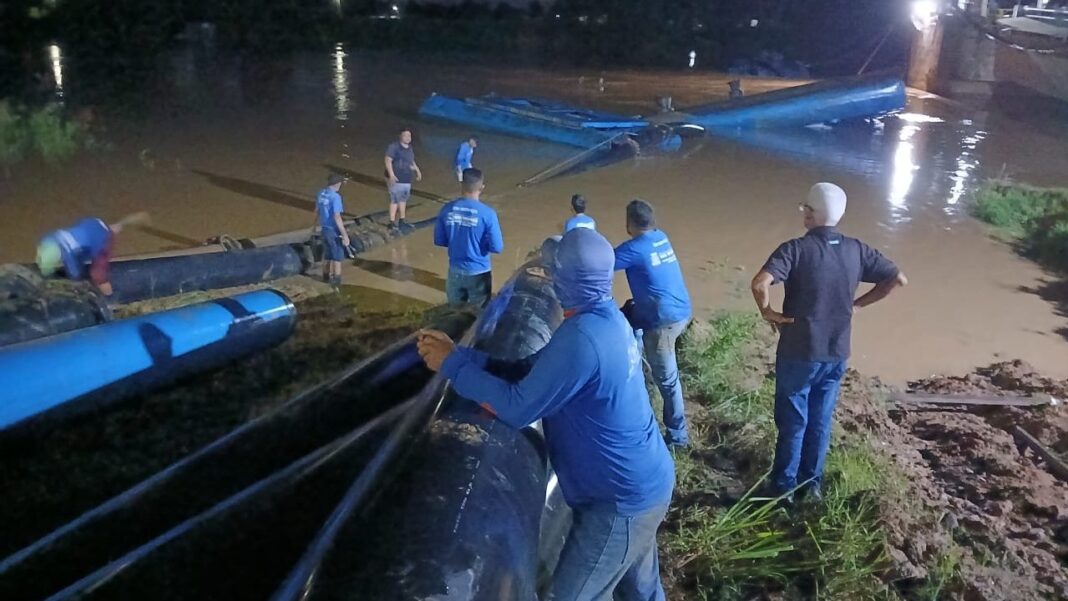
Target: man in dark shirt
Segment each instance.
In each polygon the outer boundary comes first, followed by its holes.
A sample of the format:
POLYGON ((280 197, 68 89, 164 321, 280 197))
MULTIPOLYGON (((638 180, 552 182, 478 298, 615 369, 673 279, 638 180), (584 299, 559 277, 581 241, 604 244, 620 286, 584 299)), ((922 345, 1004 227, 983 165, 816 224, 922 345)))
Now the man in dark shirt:
POLYGON ((406 225, 406 205, 411 195, 413 176, 415 181, 421 181, 422 177, 421 171, 415 161, 414 151, 412 147, 412 135, 411 130, 405 129, 400 132, 398 141, 390 144, 386 151, 384 159, 386 180, 390 201, 390 214, 391 228, 397 230, 401 226, 406 225))
POLYGON ((778 434, 771 484, 776 494, 788 493, 800 485, 799 495, 819 500, 823 467, 830 440, 831 420, 850 351, 851 318, 855 309, 865 307, 885 298, 896 288, 908 284, 904 274, 878 251, 858 240, 843 235, 835 228, 846 210, 846 194, 840 187, 829 183, 819 183, 812 187, 802 208, 807 235, 785 242, 774 252, 752 282, 752 292, 762 317, 780 331, 776 362, 775 418, 778 434), (770 286, 780 282, 785 283, 785 300, 782 314, 770 307, 770 286), (871 290, 854 300, 860 282, 877 284, 871 290))

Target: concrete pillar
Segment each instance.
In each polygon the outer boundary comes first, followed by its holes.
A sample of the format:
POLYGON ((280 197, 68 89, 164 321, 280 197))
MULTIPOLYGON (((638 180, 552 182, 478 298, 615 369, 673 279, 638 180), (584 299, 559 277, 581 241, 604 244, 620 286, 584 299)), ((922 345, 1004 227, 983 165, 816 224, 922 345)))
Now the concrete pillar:
POLYGON ((914 32, 912 43, 907 82, 909 86, 925 91, 934 92, 938 85, 938 67, 941 50, 943 34, 943 26, 940 20, 935 20, 932 24, 920 30, 914 32))

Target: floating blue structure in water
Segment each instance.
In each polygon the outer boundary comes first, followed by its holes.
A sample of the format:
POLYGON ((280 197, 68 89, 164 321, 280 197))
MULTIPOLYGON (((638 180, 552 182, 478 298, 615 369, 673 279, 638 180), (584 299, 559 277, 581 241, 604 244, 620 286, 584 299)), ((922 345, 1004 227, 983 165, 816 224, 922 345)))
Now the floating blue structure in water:
POLYGON ((210 368, 279 343, 292 334, 297 313, 290 300, 279 291, 266 289, 214 300, 130 319, 123 320, 0 348, 0 430, 46 415, 77 411, 96 401, 110 401, 164 384, 189 373, 210 368))
POLYGON ((823 123, 878 117, 903 109, 906 102, 905 84, 897 77, 855 77, 842 79, 833 79, 683 110, 678 117, 679 121, 703 127, 713 132, 717 130, 795 127, 823 123))
POLYGON ((461 99, 433 94, 423 104, 419 111, 420 115, 503 133, 586 148, 606 143, 624 132, 644 129, 650 124, 642 118, 631 118, 584 109, 550 101, 521 98, 512 98, 491 96, 461 99))
POLYGON ((588 148, 604 145, 624 137, 639 137, 655 123, 661 126, 697 126, 713 132, 725 130, 792 127, 882 116, 904 108, 906 99, 904 83, 898 78, 878 76, 828 80, 739 99, 714 103, 676 112, 663 113, 646 118, 607 114, 548 101, 523 98, 488 97, 460 99, 435 94, 426 100, 420 110, 421 115, 508 134, 588 148))

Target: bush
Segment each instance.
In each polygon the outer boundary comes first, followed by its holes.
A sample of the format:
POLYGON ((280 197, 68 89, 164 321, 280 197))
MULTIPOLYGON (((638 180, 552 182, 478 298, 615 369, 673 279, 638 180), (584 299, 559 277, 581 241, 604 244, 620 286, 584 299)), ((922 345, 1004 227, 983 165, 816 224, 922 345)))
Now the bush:
POLYGON ((9 176, 11 166, 22 160, 28 148, 30 139, 28 130, 23 119, 19 117, 6 101, 0 101, 0 165, 6 176, 9 176))
POLYGON ((980 194, 975 211, 977 217, 1003 231, 1018 240, 1023 251, 1044 265, 1060 271, 1068 271, 1068 189, 1040 188, 1000 181, 988 183, 980 194))
POLYGON ((57 105, 51 105, 35 110, 18 109, 6 101, 0 100, 0 164, 5 176, 10 176, 11 167, 24 159, 29 152, 33 151, 50 164, 67 159, 77 151, 82 137, 82 128, 75 122, 65 119, 57 105))

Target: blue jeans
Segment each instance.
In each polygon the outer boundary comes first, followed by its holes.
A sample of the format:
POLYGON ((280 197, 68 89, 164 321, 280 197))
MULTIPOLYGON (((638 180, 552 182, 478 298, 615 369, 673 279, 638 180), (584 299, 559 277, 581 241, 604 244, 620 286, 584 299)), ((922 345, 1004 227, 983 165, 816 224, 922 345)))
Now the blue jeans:
POLYGON ((780 493, 791 490, 801 483, 816 489, 820 489, 825 458, 830 444, 832 420, 841 382, 846 370, 846 362, 814 362, 780 359, 776 363, 775 421, 778 429, 777 443, 771 481, 780 493))
POLYGON ((669 507, 665 504, 633 517, 625 517, 608 508, 573 508, 573 521, 558 562, 548 594, 544 601, 612 601, 613 593, 618 601, 665 601, 666 597, 660 578, 656 533, 669 507))
POLYGON ((458 305, 469 304, 484 307, 489 301, 492 294, 492 275, 490 271, 480 274, 471 275, 458 272, 450 268, 447 278, 446 285, 447 302, 451 305, 458 305))
POLYGON ((684 407, 683 394, 676 357, 676 342, 691 320, 687 319, 657 328, 637 332, 654 380, 663 400, 663 419, 667 432, 668 443, 684 445, 690 443, 684 407))

